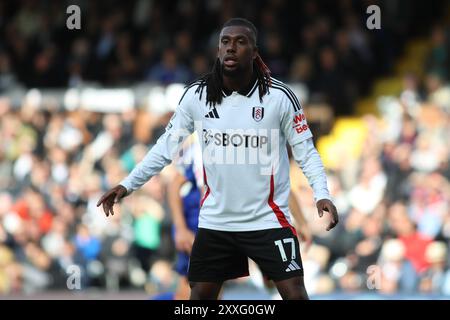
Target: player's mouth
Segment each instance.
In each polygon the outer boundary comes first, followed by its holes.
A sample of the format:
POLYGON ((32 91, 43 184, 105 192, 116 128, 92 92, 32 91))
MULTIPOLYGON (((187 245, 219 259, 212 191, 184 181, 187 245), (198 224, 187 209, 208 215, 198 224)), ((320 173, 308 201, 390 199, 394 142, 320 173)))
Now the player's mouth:
POLYGON ((223 63, 226 67, 234 67, 236 66, 238 62, 237 63, 237 58, 235 57, 225 57, 223 63))

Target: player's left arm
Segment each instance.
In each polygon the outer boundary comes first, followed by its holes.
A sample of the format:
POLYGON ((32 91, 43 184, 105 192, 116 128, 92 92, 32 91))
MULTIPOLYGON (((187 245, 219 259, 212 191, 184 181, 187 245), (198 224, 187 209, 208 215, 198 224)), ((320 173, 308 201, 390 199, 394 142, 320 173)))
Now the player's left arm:
POLYGON ((332 201, 328 190, 326 174, 322 161, 313 143, 312 134, 310 130, 304 114, 303 109, 294 94, 290 91, 290 95, 286 94, 281 100, 281 104, 280 108, 281 112, 281 128, 284 134, 292 148, 292 152, 294 159, 302 170, 313 190, 319 217, 323 216, 324 211, 330 213, 330 222, 327 228, 328 231, 335 227, 339 221, 337 210, 332 201))
POLYGON ((309 183, 313 190, 319 217, 323 216, 324 211, 330 213, 330 222, 326 230, 328 231, 335 227, 339 221, 337 210, 331 200, 327 185, 327 180, 324 168, 319 154, 314 146, 312 138, 308 138, 308 139, 292 146, 293 157, 307 178, 309 183))

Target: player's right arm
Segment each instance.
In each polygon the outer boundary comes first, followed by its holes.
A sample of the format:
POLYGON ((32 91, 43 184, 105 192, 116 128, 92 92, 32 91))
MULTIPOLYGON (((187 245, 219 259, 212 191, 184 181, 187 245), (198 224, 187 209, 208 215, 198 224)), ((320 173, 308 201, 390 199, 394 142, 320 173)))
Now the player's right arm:
POLYGON ((102 205, 106 216, 114 215, 113 206, 116 203, 122 198, 139 188, 171 162, 174 156, 178 153, 183 142, 194 130, 194 122, 190 104, 192 100, 195 88, 189 87, 186 91, 168 125, 164 134, 160 137, 155 145, 136 166, 126 178, 122 180, 119 184, 105 193, 97 203, 97 207, 102 205))

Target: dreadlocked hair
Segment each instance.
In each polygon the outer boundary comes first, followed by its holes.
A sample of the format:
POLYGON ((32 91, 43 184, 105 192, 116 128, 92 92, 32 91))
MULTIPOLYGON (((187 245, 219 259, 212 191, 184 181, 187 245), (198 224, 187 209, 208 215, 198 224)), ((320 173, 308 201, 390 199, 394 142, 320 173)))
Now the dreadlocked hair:
MULTIPOLYGON (((212 107, 222 102, 223 98, 222 92, 223 84, 223 78, 221 66, 219 59, 217 58, 211 71, 192 83, 198 83, 198 86, 195 92, 200 94, 200 98, 201 100, 204 88, 206 87, 206 104, 212 106, 212 107)), ((269 88, 271 85, 271 71, 263 61, 258 53, 256 57, 253 61, 253 70, 257 78, 258 83, 259 97, 261 102, 264 95, 269 93, 269 88)), ((230 26, 243 26, 249 28, 253 34, 255 43, 256 43, 257 31, 254 25, 249 21, 242 18, 232 18, 223 25, 223 28, 230 26)))
MULTIPOLYGON (((219 59, 217 58, 211 71, 192 83, 198 83, 198 86, 195 92, 200 94, 199 99, 202 99, 203 91, 206 87, 206 105, 214 106, 222 103, 223 97, 222 91, 223 85, 221 65, 219 59)), ((268 93, 271 85, 271 73, 269 69, 258 54, 253 63, 253 67, 258 83, 259 97, 261 102, 264 95, 268 93)))

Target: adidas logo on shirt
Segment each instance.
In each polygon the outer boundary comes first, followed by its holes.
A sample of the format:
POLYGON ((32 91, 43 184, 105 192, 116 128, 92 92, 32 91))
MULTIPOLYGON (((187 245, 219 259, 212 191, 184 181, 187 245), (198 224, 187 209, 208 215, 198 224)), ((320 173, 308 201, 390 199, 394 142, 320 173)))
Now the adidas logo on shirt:
POLYGON ((213 107, 213 109, 205 115, 205 118, 213 118, 218 119, 220 118, 218 113, 215 107, 213 107))
POLYGON ((297 264, 295 260, 292 260, 288 267, 285 271, 288 272, 292 271, 299 270, 301 269, 298 264, 297 264))

